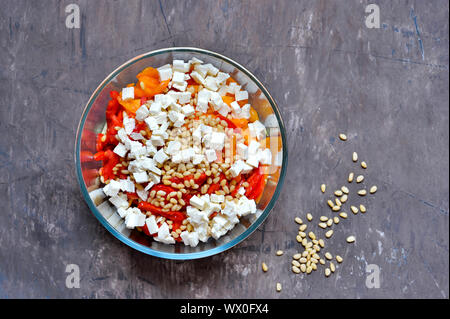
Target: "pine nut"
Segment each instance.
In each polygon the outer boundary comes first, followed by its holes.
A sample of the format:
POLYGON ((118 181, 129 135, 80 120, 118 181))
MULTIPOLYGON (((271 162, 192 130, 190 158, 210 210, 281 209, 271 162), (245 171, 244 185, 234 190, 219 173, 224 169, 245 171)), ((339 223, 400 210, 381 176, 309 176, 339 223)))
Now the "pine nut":
POLYGON ((358 160, 358 154, 355 152, 353 152, 352 157, 353 162, 357 162, 358 160))
POLYGON ((303 225, 303 222, 301 218, 297 217, 296 216, 295 221, 296 223, 301 225, 302 223, 303 225))
POLYGON ((342 141, 346 141, 347 140, 347 136, 345 134, 341 133, 340 135, 339 133, 339 137, 342 141))
POLYGON ((352 171, 350 174, 349 172, 348 181, 350 184, 353 180, 354 178, 354 174, 352 171))
POLYGON ((332 271, 328 268, 326 268, 325 271, 325 276, 328 277, 330 276, 331 272, 332 271))
POLYGON ((292 271, 297 274, 299 274, 301 272, 299 267, 295 266, 292 266, 292 271))
POLYGON ((307 268, 305 264, 301 264, 300 267, 301 272, 305 273, 306 272, 306 268, 307 268))
POLYGON ((337 198, 335 200, 337 206, 341 207, 342 206, 342 202, 337 198))
POLYGON ((313 217, 309 212, 307 215, 308 216, 306 216, 308 221, 312 221, 313 217))
POLYGON ((301 255, 302 254, 298 253, 294 255, 293 254, 293 259, 297 260, 301 259, 301 255))
POLYGON ((368 192, 364 189, 360 190, 356 193, 361 196, 365 196, 367 193, 368 192))
POLYGON ((300 263, 296 260, 292 260, 292 265, 298 267, 300 267, 300 263))
POLYGON ((306 273, 309 274, 313 271, 311 270, 313 270, 311 266, 309 266, 308 268, 307 266, 306 273))
POLYGON ((326 185, 324 184, 322 184, 320 188, 323 194, 324 192, 325 194, 326 189, 326 185))
POLYGON ((342 185, 341 190, 344 194, 348 194, 349 193, 349 189, 345 186, 343 186, 342 185))
POLYGON ((333 201, 329 200, 327 202, 330 208, 333 208, 334 206, 334 205, 333 201))
POLYGON ((265 272, 269 271, 268 270, 268 265, 267 267, 266 263, 263 262, 262 265, 262 270, 265 272))
POLYGON ((364 205, 360 204, 360 209, 361 213, 365 213, 366 211, 366 207, 364 205))
POLYGON ((282 288, 282 287, 281 283, 277 283, 276 286, 276 290, 277 292, 281 292, 282 288))
POLYGON ((300 235, 297 235, 296 238, 297 242, 301 243, 303 239, 302 238, 300 235))
POLYGON ((356 206, 352 206, 350 207, 352 212, 355 214, 357 214, 359 210, 358 209, 356 206))
POLYGON ((326 259, 331 260, 333 258, 331 254, 332 253, 326 252, 325 255, 326 259))
POLYGON ((357 175, 356 181, 357 183, 361 183, 364 179, 364 176, 363 175, 359 175, 358 177, 357 175))
POLYGON ((333 207, 332 210, 333 211, 335 211, 336 212, 340 210, 340 206, 337 206, 337 205, 333 207))
POLYGON ((372 186, 370 189, 370 194, 374 194, 377 190, 377 186, 372 186))
POLYGON ((337 262, 340 263, 342 263, 343 259, 341 256, 337 255, 336 254, 336 258, 335 256, 337 262))
POLYGON ((300 226, 299 229, 299 230, 303 232, 304 231, 307 229, 307 225, 305 224, 304 224, 300 226))
POLYGON ((341 200, 340 198, 341 203, 345 203, 347 201, 348 197, 348 195, 344 194, 341 198, 341 200))
POLYGON ((323 239, 319 239, 318 244, 319 242, 320 247, 324 248, 325 244, 324 245, 324 240, 323 239))
POLYGON ((327 228, 327 224, 322 222, 323 223, 319 223, 319 227, 321 227, 323 229, 327 228))
POLYGON ((343 192, 341 190, 337 190, 334 192, 335 196, 338 196, 339 197, 343 195, 343 192))
POLYGON ((330 227, 333 225, 333 220, 331 219, 329 219, 326 224, 329 228, 330 227))
POLYGON ((330 231, 327 231, 325 235, 327 237, 325 238, 330 238, 333 234, 333 230, 328 230, 330 231))
POLYGON ((367 168, 367 163, 364 161, 361 162, 361 167, 365 169, 367 168))
POLYGON ((331 272, 333 272, 334 273, 336 269, 334 263, 332 262, 330 262, 330 268, 331 272))
POLYGON ((339 215, 341 218, 346 219, 348 216, 346 212, 341 212, 339 215))
POLYGON ((298 234, 301 238, 305 238, 306 237, 306 233, 301 231, 300 230, 298 234))
POLYGON ((351 243, 355 242, 355 237, 354 236, 351 236, 347 237, 346 241, 349 243, 351 243))
POLYGON ((309 232, 308 236, 313 240, 316 238, 315 234, 313 232, 309 232))
POLYGON ((336 224, 338 224, 340 221, 338 217, 336 215, 333 219, 333 222, 336 224))
POLYGON ((320 221, 325 222, 328 220, 328 217, 324 216, 321 216, 320 219, 320 221))
POLYGON ((283 251, 282 250, 278 250, 276 253, 277 256, 279 256, 283 255, 283 251))

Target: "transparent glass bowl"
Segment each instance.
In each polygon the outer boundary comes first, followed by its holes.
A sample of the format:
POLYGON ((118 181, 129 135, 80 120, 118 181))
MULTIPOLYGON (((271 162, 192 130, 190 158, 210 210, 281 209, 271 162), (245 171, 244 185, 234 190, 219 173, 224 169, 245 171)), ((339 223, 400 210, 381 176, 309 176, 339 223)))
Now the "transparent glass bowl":
POLYGON ((96 89, 90 98, 84 110, 78 127, 75 148, 75 160, 77 176, 83 196, 90 209, 103 226, 117 238, 132 248, 153 256, 170 259, 185 260, 207 257, 224 251, 234 246, 242 241, 258 228, 268 215, 273 207, 280 193, 287 168, 287 145, 284 125, 278 108, 274 100, 266 89, 256 77, 241 65, 227 57, 211 51, 196 48, 184 47, 174 47, 150 52, 136 57, 126 62, 111 73, 96 89), (222 71, 230 74, 249 94, 249 102, 259 115, 261 122, 265 124, 270 135, 274 137, 271 141, 280 141, 278 161, 280 166, 272 166, 269 174, 267 183, 261 198, 257 205, 258 210, 257 214, 245 217, 230 231, 224 236, 217 240, 210 238, 207 243, 200 242, 198 246, 194 248, 180 243, 173 245, 168 245, 156 242, 149 237, 136 230, 130 231, 124 228, 121 221, 111 216, 113 209, 109 207, 108 202, 100 198, 92 199, 90 193, 101 187, 97 173, 102 162, 87 161, 85 155, 95 153, 96 136, 102 129, 105 123, 105 113, 111 90, 120 90, 129 83, 135 82, 137 73, 149 66, 157 67, 170 63, 175 59, 188 60, 195 57, 207 63, 211 63, 222 71))

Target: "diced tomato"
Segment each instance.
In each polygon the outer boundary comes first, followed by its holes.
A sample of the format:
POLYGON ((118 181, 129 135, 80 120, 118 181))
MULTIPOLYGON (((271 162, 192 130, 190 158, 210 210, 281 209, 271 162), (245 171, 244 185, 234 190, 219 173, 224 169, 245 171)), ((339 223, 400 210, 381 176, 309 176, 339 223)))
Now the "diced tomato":
POLYGON ((151 212, 152 214, 156 214, 162 216, 175 222, 175 221, 182 222, 185 218, 185 214, 181 212, 177 211, 173 211, 165 212, 159 207, 147 202, 141 202, 138 204, 138 208, 142 210, 151 212))

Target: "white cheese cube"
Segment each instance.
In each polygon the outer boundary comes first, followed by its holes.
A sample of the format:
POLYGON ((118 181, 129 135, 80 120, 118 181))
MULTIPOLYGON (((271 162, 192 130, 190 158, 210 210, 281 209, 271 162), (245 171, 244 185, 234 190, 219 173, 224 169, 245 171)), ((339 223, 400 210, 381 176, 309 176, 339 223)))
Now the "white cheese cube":
POLYGON ((224 195, 221 195, 211 194, 210 199, 211 197, 211 202, 216 203, 220 203, 224 202, 224 195))
POLYGON ((128 198, 126 194, 119 193, 119 194, 110 198, 109 200, 116 208, 125 207, 123 208, 127 208, 129 207, 128 198))
POLYGON ((170 141, 168 144, 166 152, 167 154, 172 155, 176 152, 180 150, 181 148, 181 143, 178 141, 170 141))
POLYGON ((156 115, 160 113, 162 108, 162 104, 158 102, 153 102, 150 106, 149 110, 149 114, 154 115, 156 115))
POLYGON ((201 74, 196 71, 192 71, 194 72, 191 72, 191 77, 195 82, 204 86, 206 85, 206 83, 205 79, 201 74))
POLYGON ((144 190, 138 189, 137 188, 136 192, 140 199, 143 199, 141 200, 146 201, 148 198, 148 192, 144 190))
POLYGON ((135 191, 135 186, 133 182, 128 178, 129 179, 123 179, 119 180, 120 185, 120 189, 125 192, 134 193, 135 191))
POLYGON ((122 89, 122 100, 134 99, 134 87, 126 87, 122 89))
POLYGON ((218 84, 219 85, 225 84, 224 83, 230 76, 229 74, 221 72, 218 72, 217 77, 216 75, 216 80, 218 84))
POLYGON ((103 188, 103 192, 108 196, 112 197, 117 195, 120 189, 120 182, 114 180, 110 180, 110 182, 104 187, 103 188))
POLYGON ((154 159, 157 163, 162 164, 170 157, 163 151, 165 150, 161 149, 155 154, 154 159))
POLYGON ((238 101, 247 100, 248 98, 248 92, 246 91, 239 91, 237 92, 236 92, 235 96, 235 100, 238 101))
POLYGON ((261 140, 265 138, 266 136, 266 130, 264 125, 258 120, 254 121, 256 122, 250 123, 249 122, 248 126, 251 136, 255 136, 258 140, 261 140))
POLYGON ((210 144, 213 149, 218 150, 222 150, 224 146, 225 138, 225 134, 220 132, 213 132, 211 135, 211 137, 210 144))
POLYGON ((217 155, 215 150, 211 149, 207 149, 206 151, 205 149, 205 155, 206 159, 209 163, 211 162, 215 162, 213 161, 217 160, 217 155))
POLYGON ((154 146, 164 146, 165 143, 163 137, 162 137, 158 135, 152 135, 151 137, 151 141, 154 146))
POLYGON ((142 121, 149 115, 149 111, 146 105, 142 105, 136 112, 136 116, 135 118, 140 121, 142 121))
POLYGON ((242 143, 238 143, 236 146, 236 153, 240 159, 246 160, 248 157, 248 146, 242 143))
POLYGON ((123 121, 125 131, 128 135, 132 133, 132 132, 135 128, 135 119, 126 117, 128 118, 124 118, 123 121))
POLYGON ((148 218, 147 218, 145 222, 148 230, 150 234, 154 234, 158 232, 159 230, 159 228, 156 222, 155 216, 153 215, 148 218))
POLYGON ((200 210, 203 210, 205 208, 205 204, 206 204, 204 200, 195 195, 191 197, 190 201, 190 205, 200 210))
POLYGON ((204 158, 205 157, 201 154, 196 154, 193 156, 192 163, 195 165, 197 165, 203 162, 204 158))
POLYGON ((205 64, 204 66, 207 70, 207 74, 209 74, 213 76, 216 76, 218 74, 219 70, 219 69, 213 66, 212 64, 208 63, 209 64, 205 64))
POLYGON ((137 172, 132 174, 137 184, 138 183, 144 183, 148 181, 148 176, 146 172, 137 172))
POLYGON ((172 69, 173 68, 167 67, 162 67, 157 69, 159 74, 160 80, 160 81, 164 81, 169 80, 171 79, 173 74, 172 69))
POLYGON ((147 125, 149 129, 153 131, 158 129, 159 127, 159 126, 155 118, 151 117, 147 117, 145 120, 145 122, 147 125))
POLYGON ((205 87, 212 91, 217 91, 218 89, 218 85, 216 80, 215 77, 209 76, 207 76, 205 80, 205 87))
POLYGON ((188 117, 194 114, 195 113, 195 109, 189 104, 188 104, 184 106, 183 105, 182 110, 183 114, 187 117, 188 117))
POLYGON ((182 92, 179 94, 178 101, 181 104, 186 104, 190 102, 191 98, 191 93, 189 92, 182 92))
POLYGON ((231 174, 233 177, 237 177, 241 172, 244 167, 243 164, 245 163, 241 160, 238 160, 231 166, 229 170, 231 174))
POLYGON ((114 149, 113 152, 120 156, 121 157, 125 157, 126 154, 128 150, 126 148, 124 144, 120 143, 118 143, 114 149))
POLYGON ((271 165, 272 161, 272 154, 270 150, 271 149, 265 148, 267 149, 261 150, 258 152, 259 162, 264 165, 271 165))

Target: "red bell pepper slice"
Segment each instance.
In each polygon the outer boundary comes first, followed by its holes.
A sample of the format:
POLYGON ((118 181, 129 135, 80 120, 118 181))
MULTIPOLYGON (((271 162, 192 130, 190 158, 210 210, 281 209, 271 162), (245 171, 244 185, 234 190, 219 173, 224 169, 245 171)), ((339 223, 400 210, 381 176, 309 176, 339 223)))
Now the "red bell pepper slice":
POLYGON ((263 177, 263 171, 262 166, 259 166, 259 168, 255 169, 247 180, 247 181, 249 185, 246 190, 245 196, 247 196, 247 197, 251 194, 258 184, 263 177))
POLYGON ((253 188, 251 192, 247 197, 250 199, 257 199, 262 193, 264 189, 265 185, 265 179, 262 175, 258 182, 253 188))
POLYGON ((113 169, 119 162, 120 161, 120 157, 112 151, 108 149, 108 150, 104 151, 103 154, 98 155, 100 153, 98 153, 93 156, 97 155, 101 157, 103 162, 102 173, 103 176, 105 181, 111 179, 113 179, 115 176, 113 169))
POLYGON ((218 184, 214 184, 210 185, 210 187, 208 189, 207 194, 211 195, 212 194, 221 189, 219 188, 221 187, 220 184, 216 183, 218 184))
POLYGON ((215 112, 214 115, 222 120, 223 120, 228 123, 228 128, 232 128, 234 129, 238 127, 232 122, 232 121, 218 113, 219 112, 215 112))

